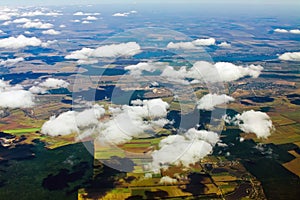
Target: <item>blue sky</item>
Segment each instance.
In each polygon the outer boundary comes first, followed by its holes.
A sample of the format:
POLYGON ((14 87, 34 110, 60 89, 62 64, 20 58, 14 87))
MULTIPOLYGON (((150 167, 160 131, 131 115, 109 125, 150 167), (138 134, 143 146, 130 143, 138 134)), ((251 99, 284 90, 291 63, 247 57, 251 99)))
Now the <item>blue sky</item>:
POLYGON ((16 0, 1 0, 0 5, 4 6, 15 5, 61 5, 66 4, 64 5, 81 4, 99 4, 103 3, 108 4, 106 3, 113 4, 125 4, 123 3, 130 4, 155 3, 162 3, 160 2, 173 4, 176 3, 182 3, 186 4, 191 3, 203 3, 224 4, 278 4, 295 4, 300 5, 300 1, 298 0, 250 0, 252 1, 246 0, 22 0, 24 1, 16 0))

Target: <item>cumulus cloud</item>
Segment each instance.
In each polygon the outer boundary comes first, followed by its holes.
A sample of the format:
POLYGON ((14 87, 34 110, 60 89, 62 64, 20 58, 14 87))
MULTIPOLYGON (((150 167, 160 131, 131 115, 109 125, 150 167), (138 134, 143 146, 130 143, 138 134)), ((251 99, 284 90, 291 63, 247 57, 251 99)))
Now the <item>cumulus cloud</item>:
POLYGON ((175 184, 178 182, 177 179, 174 179, 168 176, 164 176, 160 179, 159 183, 162 184, 170 185, 175 184))
POLYGON ((25 28, 29 28, 44 29, 49 29, 53 28, 53 24, 49 23, 44 23, 40 21, 35 22, 31 21, 27 22, 21 27, 25 28))
POLYGON ((47 89, 37 86, 33 86, 29 88, 29 91, 34 94, 43 94, 47 93, 47 89))
POLYGON ((193 44, 197 46, 208 46, 215 45, 216 41, 214 38, 208 38, 206 39, 197 39, 193 41, 193 44))
POLYGON ((111 109, 112 116, 110 120, 99 124, 98 129, 98 137, 99 141, 104 140, 112 144, 121 144, 131 140, 133 138, 147 133, 154 134, 156 128, 161 128, 170 122, 165 118, 167 114, 167 110, 169 107, 168 103, 165 102, 160 99, 150 99, 152 100, 135 101, 133 106, 124 105, 118 109, 111 109))
POLYGON ((42 34, 53 35, 59 35, 60 33, 60 32, 53 29, 49 29, 49 30, 42 31, 42 34))
POLYGON ((32 21, 30 19, 24 18, 20 18, 13 20, 12 23, 17 23, 15 24, 22 23, 26 23, 32 21))
POLYGON ((199 161, 207 155, 211 153, 215 144, 219 141, 219 137, 217 133, 209 131, 203 130, 197 130, 193 128, 190 129, 182 135, 172 135, 165 138, 160 141, 159 145, 160 149, 153 152, 152 155, 153 160, 152 163, 152 169, 157 170, 160 168, 167 168, 171 164, 179 165, 181 164, 187 167, 191 164, 193 164, 199 161))
POLYGON ((69 85, 69 83, 61 79, 49 78, 47 79, 43 82, 39 84, 40 87, 51 88, 49 89, 63 88, 67 88, 69 85))
POLYGON ((130 15, 130 14, 134 14, 138 12, 134 10, 132 11, 122 13, 118 12, 119 13, 115 13, 111 16, 118 17, 126 17, 130 15))
POLYGON ((140 63, 136 65, 131 65, 124 68, 130 71, 130 74, 135 75, 141 75, 143 71, 154 72, 152 71, 158 70, 162 72, 160 75, 170 81, 177 82, 184 84, 207 81, 212 82, 218 82, 222 81, 227 82, 237 80, 246 76, 249 76, 253 78, 257 78, 260 74, 263 69, 263 67, 259 65, 251 65, 245 67, 226 62, 218 62, 214 64, 204 61, 197 61, 193 66, 189 68, 185 66, 180 67, 179 69, 175 69, 173 66, 169 66, 165 64, 159 63, 140 63), (195 79, 189 82, 185 79, 195 79))
POLYGON ((19 58, 9 59, 5 59, 7 60, 0 59, 0 65, 7 66, 11 66, 17 63, 24 61, 24 58, 20 57, 19 58))
POLYGON ((4 21, 12 19, 10 18, 12 17, 6 14, 0 14, 0 21, 4 21))
POLYGON ((23 13, 21 16, 25 17, 29 17, 42 16, 57 16, 62 15, 61 13, 57 12, 50 11, 48 12, 44 12, 40 10, 35 10, 37 11, 32 11, 23 13))
POLYGON ((259 111, 249 110, 250 111, 245 111, 241 114, 238 114, 234 117, 232 119, 228 117, 224 120, 228 123, 232 123, 238 125, 240 129, 246 133, 255 133, 258 138, 266 138, 271 135, 271 133, 274 129, 274 127, 270 118, 267 114, 259 111))
POLYGON ((57 116, 52 116, 48 121, 44 123, 41 129, 41 133, 46 134, 51 136, 68 135, 74 133, 80 133, 80 130, 98 124, 99 118, 105 114, 105 110, 102 106, 96 105, 95 104, 92 108, 82 111, 83 112, 69 111, 65 112, 56 117, 57 116))
POLYGON ((288 30, 284 29, 281 29, 277 28, 273 31, 275 32, 282 33, 288 33, 288 30))
POLYGON ((274 32, 283 33, 289 33, 296 34, 300 34, 300 30, 299 29, 295 29, 289 30, 277 28, 278 29, 274 29, 274 32))
POLYGON ((85 13, 80 11, 75 13, 72 15, 77 16, 87 16, 96 15, 100 15, 100 13, 85 13))
POLYGON ((234 63, 224 62, 218 62, 214 64, 214 65, 204 61, 198 61, 200 62, 196 62, 190 71, 189 74, 190 77, 197 78, 201 73, 201 76, 205 78, 205 80, 215 82, 221 81, 228 82, 240 79, 241 78, 247 76, 249 76, 253 78, 257 78, 260 74, 263 69, 263 67, 259 65, 255 65, 251 64, 250 66, 245 67, 233 64, 234 63))
POLYGON ((39 39, 35 37, 25 37, 24 35, 20 35, 17 37, 12 37, 1 39, 0 40, 0 48, 13 49, 23 48, 27 46, 40 46, 42 45, 42 41, 39 39))
POLYGON ((90 24, 92 22, 88 21, 84 20, 86 21, 82 21, 82 24, 90 24))
POLYGON ((212 110, 216 107, 215 106, 223 104, 228 103, 231 101, 234 101, 234 98, 231 97, 224 94, 220 95, 216 94, 206 94, 208 95, 204 95, 197 103, 197 107, 198 109, 207 110, 212 110))
POLYGON ((77 19, 78 20, 70 20, 70 22, 77 23, 81 22, 81 21, 77 19))
POLYGON ((169 44, 168 42, 167 48, 172 49, 193 49, 198 48, 191 42, 180 42, 176 43, 170 42, 169 44))
POLYGON ((288 61, 300 61, 300 52, 287 52, 279 56, 280 61, 281 60, 288 61))
POLYGON ((81 64, 88 63, 95 63, 100 58, 113 58, 121 56, 125 56, 125 57, 129 56, 133 56, 141 52, 141 48, 140 45, 135 42, 127 42, 129 43, 124 43, 107 45, 101 46, 95 49, 87 48, 83 48, 80 50, 75 51, 65 57, 67 59, 75 59, 79 61, 77 62, 81 64))
POLYGON ((88 16, 85 18, 83 18, 83 20, 92 21, 99 19, 98 18, 94 16, 88 16))
POLYGON ((290 30, 289 32, 295 34, 300 34, 300 30, 298 29, 292 29, 294 30, 290 30))
POLYGON ((3 80, 0 80, 0 107, 7 108, 25 108, 32 107, 34 104, 34 97, 32 93, 28 91, 24 90, 22 86, 18 85, 13 86, 11 85, 7 82, 3 80))
POLYGON ((232 45, 226 42, 221 42, 221 43, 217 45, 217 46, 225 48, 230 48, 231 46, 232 45))
POLYGON ((213 38, 208 38, 206 39, 197 39, 190 42, 178 42, 176 43, 172 42, 168 43, 167 48, 172 49, 195 49, 199 47, 200 46, 209 46, 214 45, 216 44, 216 40, 213 38))

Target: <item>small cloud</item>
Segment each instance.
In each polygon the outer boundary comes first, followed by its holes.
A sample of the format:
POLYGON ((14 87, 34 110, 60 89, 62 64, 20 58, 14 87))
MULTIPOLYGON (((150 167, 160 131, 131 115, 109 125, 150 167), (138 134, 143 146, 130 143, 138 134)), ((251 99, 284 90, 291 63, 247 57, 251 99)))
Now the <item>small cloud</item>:
POLYGON ((212 110, 216 107, 215 106, 228 103, 235 100, 235 99, 231 97, 224 94, 220 95, 216 94, 206 94, 208 95, 204 95, 197 103, 197 107, 198 109, 207 110, 212 110))
POLYGON ((226 42, 221 42, 221 43, 216 46, 227 48, 230 48, 231 46, 232 45, 226 42))
POLYGON ((170 185, 176 184, 178 182, 177 179, 174 179, 168 176, 164 176, 160 179, 159 183, 161 184, 170 185))
POLYGON ((77 16, 84 16, 95 15, 96 16, 101 14, 99 13, 85 13, 80 11, 75 13, 72 15, 77 16))
POLYGON ((82 24, 90 24, 92 22, 88 21, 82 21, 82 24))
POLYGON ((200 46, 209 46, 214 45, 216 44, 216 40, 213 38, 209 38, 205 39, 197 39, 190 42, 175 42, 177 43, 172 42, 168 43, 167 48, 172 49, 196 49, 200 46))
POLYGON ((44 29, 49 29, 53 28, 53 24, 49 23, 43 23, 39 21, 38 22, 34 22, 30 21, 31 22, 27 22, 21 27, 25 28, 29 28, 44 29))
POLYGON ((183 165, 186 167, 199 161, 206 156, 211 153, 212 153, 213 147, 219 140, 219 137, 217 133, 204 130, 197 130, 193 128, 190 129, 182 135, 172 135, 165 138, 160 141, 159 146, 160 149, 153 152, 152 155, 152 170, 156 171, 161 168, 166 168, 172 165, 183 165))
POLYGON ((9 83, 2 80, 0 80, 0 107, 5 108, 25 108, 32 107, 34 104, 34 97, 32 93, 28 91, 24 90, 22 86, 18 85, 13 86, 9 84, 9 83))
POLYGON ((300 34, 300 30, 298 29, 292 29, 294 30, 290 30, 289 32, 295 34, 300 34))
POLYGON ((6 14, 0 14, 0 21, 4 21, 12 19, 10 18, 12 17, 6 14))
POLYGON ((70 20, 70 22, 77 23, 82 22, 79 20, 70 20))
POLYGON ((279 56, 280 61, 281 60, 288 61, 300 61, 300 52, 287 52, 279 56))
POLYGON ((81 111, 83 112, 69 111, 65 112, 56 117, 57 116, 52 116, 48 121, 44 123, 41 129, 41 133, 52 136, 68 135, 74 133, 75 133, 79 134, 81 129, 89 128, 89 127, 97 125, 99 123, 98 119, 105 114, 105 110, 102 106, 96 105, 95 104, 92 108, 81 111))
POLYGON ((118 17, 126 17, 132 14, 136 14, 138 12, 134 10, 132 10, 132 11, 120 13, 121 12, 115 13, 111 16, 118 17))
POLYGON ((42 31, 42 34, 53 35, 59 35, 60 33, 60 32, 53 29, 48 29, 50 30, 42 31))
POLYGON ((17 37, 12 37, 1 39, 0 40, 0 48, 12 49, 16 49, 23 48, 29 46, 40 46, 42 45, 42 41, 39 39, 35 37, 25 37, 24 35, 20 35, 17 37))
POLYGON ((94 16, 89 16, 85 18, 82 20, 93 21, 98 19, 98 18, 94 16))
POLYGON ((38 85, 41 87, 43 87, 51 89, 63 88, 67 88, 69 85, 69 83, 61 79, 49 78, 47 79, 43 82, 38 85))
POLYGON ((91 63, 89 62, 95 63, 100 58, 113 58, 121 56, 133 56, 141 52, 141 47, 135 42, 127 42, 129 43, 124 43, 107 45, 101 46, 95 49, 87 48, 83 48, 80 50, 75 51, 65 57, 67 59, 74 59, 78 60, 78 63, 91 63))
POLYGON ((20 19, 16 19, 11 22, 13 23, 26 23, 32 21, 30 19, 24 18, 18 18, 20 19))
POLYGON ((230 119, 231 123, 237 124, 241 130, 245 132, 246 133, 255 133, 258 138, 266 138, 271 135, 271 133, 274 129, 274 127, 270 118, 267 114, 259 111, 249 110, 251 111, 245 111, 241 114, 237 114, 233 119, 230 119))
POLYGON ((285 29, 280 29, 278 28, 274 30, 274 32, 283 33, 288 33, 289 31, 285 29))
POLYGON ((197 46, 208 46, 215 45, 216 41, 214 38, 208 38, 206 39, 198 39, 193 41, 193 44, 197 46))
POLYGON ((24 61, 24 58, 20 57, 19 58, 9 59, 6 60, 0 59, 0 65, 7 66, 11 66, 20 62, 24 61))
POLYGON ((300 30, 298 29, 293 29, 291 30, 281 29, 278 28, 274 30, 274 32, 283 33, 299 34, 300 34, 300 30))

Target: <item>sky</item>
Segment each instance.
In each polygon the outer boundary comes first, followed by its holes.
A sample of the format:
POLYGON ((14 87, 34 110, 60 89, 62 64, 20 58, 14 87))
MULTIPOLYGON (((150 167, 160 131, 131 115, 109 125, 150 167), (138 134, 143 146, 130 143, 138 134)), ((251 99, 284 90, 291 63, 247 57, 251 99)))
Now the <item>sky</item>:
POLYGON ((39 5, 61 5, 84 4, 125 4, 132 4, 155 3, 159 3, 163 2, 164 4, 185 3, 183 4, 194 3, 201 3, 222 4, 276 4, 295 4, 300 5, 300 1, 298 0, 250 0, 252 1, 246 0, 162 0, 108 0, 62 0, 64 1, 58 0, 25 0, 20 2, 20 0, 1 0, 0 3, 1 6, 5 6, 28 5, 32 6, 39 5))

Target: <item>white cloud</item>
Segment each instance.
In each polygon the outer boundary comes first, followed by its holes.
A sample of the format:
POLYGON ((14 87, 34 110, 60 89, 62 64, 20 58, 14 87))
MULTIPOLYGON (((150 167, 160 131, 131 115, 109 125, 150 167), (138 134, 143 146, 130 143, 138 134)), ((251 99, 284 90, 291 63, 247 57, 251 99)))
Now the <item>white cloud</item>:
POLYGON ((123 12, 125 13, 115 13, 111 16, 118 17, 126 17, 131 13, 127 12, 123 12))
POLYGON ((191 42, 180 42, 176 43, 170 42, 169 44, 168 42, 167 48, 172 49, 193 49, 198 48, 191 42))
POLYGON ((39 21, 38 22, 34 22, 30 21, 31 22, 27 22, 21 27, 25 28, 29 28, 44 29, 49 29, 53 28, 53 24, 49 23, 43 23, 39 21))
POLYGON ((215 106, 223 104, 228 103, 231 101, 234 101, 234 98, 231 97, 224 94, 220 95, 216 94, 206 94, 208 95, 204 95, 197 103, 197 107, 198 109, 207 110, 212 110, 216 107, 215 106))
POLYGON ((0 107, 7 108, 25 108, 32 107, 34 104, 34 97, 32 93, 28 91, 23 90, 23 87, 19 85, 11 86, 9 83, 2 80, 0 80, 0 107))
POLYGON ((295 34, 300 34, 300 30, 298 29, 292 29, 294 30, 290 30, 289 32, 295 34))
POLYGON ((43 42, 41 46, 45 48, 46 48, 53 44, 57 43, 57 40, 48 40, 50 41, 43 42))
POLYGON ((80 11, 75 13, 72 15, 77 16, 87 16, 96 15, 100 15, 100 13, 85 13, 80 11))
POLYGON ((0 14, 0 21, 4 21, 12 19, 11 18, 9 15, 5 14, 0 14))
POLYGON ((287 52, 279 56, 280 61, 281 60, 288 61, 300 61, 300 52, 287 52))
POLYGON ((62 28, 65 28, 67 26, 63 24, 58 27, 62 28))
POLYGON ((82 24, 90 24, 92 22, 88 21, 82 21, 82 24))
POLYGON ((215 81, 221 81, 228 82, 240 79, 241 78, 247 76, 249 76, 253 78, 257 78, 260 74, 263 69, 263 67, 259 65, 255 65, 251 64, 251 65, 246 67, 240 66, 227 62, 218 62, 213 65, 209 63, 204 61, 199 61, 201 62, 196 62, 190 71, 190 77, 195 77, 196 79, 199 75, 199 72, 206 80, 214 82, 215 81))
POLYGON ((118 17, 126 17, 132 14, 136 14, 138 12, 134 10, 132 10, 132 11, 120 13, 121 12, 115 13, 111 16, 118 17))
POLYGON ((164 176, 160 179, 159 183, 162 184, 170 185, 175 184, 178 182, 177 179, 174 179, 168 176, 164 176))
POLYGON ((105 111, 103 107, 98 105, 94 105, 91 109, 88 109, 81 112, 72 111, 68 111, 63 113, 56 117, 54 116, 50 117, 48 121, 44 123, 41 129, 41 133, 46 134, 51 136, 68 135, 74 133, 75 133, 79 134, 82 129, 88 128, 88 127, 97 125, 98 123, 99 118, 105 114, 105 111))
POLYGON ((152 169, 157 170, 160 168, 167 168, 171 164, 177 165, 181 164, 187 167, 191 164, 193 164, 199 161, 207 155, 211 153, 214 145, 219 141, 219 137, 217 133, 212 132, 204 130, 197 130, 192 128, 182 135, 171 135, 160 141, 159 145, 160 149, 153 152, 152 155, 153 160, 152 163, 152 169))
POLYGON ((70 20, 70 22, 79 23, 81 21, 79 20, 70 20))
POLYGON ((11 24, 13 22, 11 21, 4 21, 6 22, 2 23, 3 26, 7 26, 11 24))
POLYGON ((13 19, 12 23, 26 23, 32 21, 30 19, 24 18, 19 18, 14 20, 13 19))
POLYGON ((42 34, 55 35, 59 35, 60 33, 60 32, 53 29, 48 29, 50 30, 42 31, 42 34))
POLYGON ((58 16, 63 14, 56 12, 49 11, 51 12, 45 12, 38 10, 34 11, 32 11, 23 13, 21 16, 27 17, 42 16, 58 16))
POLYGON ((109 58, 113 58, 121 56, 132 56, 137 54, 142 51, 141 50, 140 45, 135 42, 127 42, 129 43, 124 43, 107 45, 101 46, 95 49, 87 48, 83 48, 80 50, 75 51, 65 57, 67 59, 77 59, 79 64, 80 63, 90 63, 90 62, 94 63, 96 62, 98 58, 105 58, 103 57, 109 58))
POLYGON ((6 60, 0 59, 0 65, 7 66, 11 66, 17 63, 24 61, 24 58, 20 57, 19 58, 9 59, 6 60))
POLYGON ((47 89, 37 86, 33 86, 29 88, 29 91, 34 94, 43 94, 47 93, 47 89))
POLYGON ((40 87, 51 88, 49 89, 63 88, 67 88, 69 85, 69 83, 61 79, 49 78, 47 79, 43 82, 39 84, 40 87))
POLYGON ((131 65, 127 66, 123 69, 128 70, 129 70, 131 75, 132 75, 136 76, 135 75, 139 76, 142 75, 143 70, 144 71, 153 72, 156 70, 163 69, 162 66, 164 64, 160 63, 150 63, 152 62, 145 63, 141 63, 143 62, 139 63, 135 65, 131 65))
POLYGON ((200 46, 209 46, 214 45, 216 44, 216 40, 213 38, 209 38, 205 39, 197 39, 190 42, 178 42, 176 43, 172 42, 168 43, 167 48, 172 49, 196 49, 200 46))
POLYGON ((289 31, 285 29, 280 29, 278 28, 274 30, 274 32, 283 33, 288 33, 289 31))
POLYGON ((221 43, 217 45, 217 46, 225 48, 230 48, 231 46, 232 45, 226 42, 221 42, 221 43))
POLYGON ((0 48, 13 49, 23 48, 27 46, 40 46, 42 45, 42 41, 39 39, 35 37, 25 37, 24 35, 20 35, 17 37, 12 37, 1 39, 0 40, 0 48))
POLYGON ((193 44, 197 46, 208 46, 215 45, 216 41, 214 38, 208 38, 206 39, 198 39, 193 41, 193 44))
POLYGON ((271 133, 274 128, 272 124, 272 122, 269 116, 265 113, 259 111, 249 110, 251 111, 246 111, 241 114, 236 115, 235 118, 237 119, 237 123, 240 129, 246 133, 255 133, 258 138, 266 138, 271 135, 271 133))
POLYGON ((299 34, 300 34, 300 30, 298 29, 293 29, 291 30, 281 29, 278 28, 274 30, 274 32, 283 33, 299 34))
POLYGON ((93 21, 98 19, 98 18, 94 16, 89 16, 85 18, 82 20, 93 21))
POLYGON ((219 62, 214 64, 204 61, 198 61, 190 68, 183 66, 177 69, 171 66, 167 66, 166 64, 158 63, 140 63, 136 65, 131 65, 124 68, 127 70, 129 70, 131 74, 136 76, 141 75, 143 71, 147 71, 152 72, 158 70, 163 72, 159 75, 163 77, 167 80, 184 84, 194 83, 207 81, 212 82, 218 82, 222 81, 227 82, 237 80, 241 78, 246 76, 250 76, 253 78, 257 78, 260 74, 263 69, 263 67, 259 65, 251 65, 246 67, 235 65, 231 63, 225 62, 219 62), (194 79, 193 81, 189 82, 185 79, 194 79))
MULTIPOLYGON (((98 137, 99 141, 104 140, 110 143, 115 144, 121 144, 131 140, 132 138, 137 137, 142 134, 146 134, 146 132, 150 134, 155 132, 155 128, 160 128, 167 124, 169 121, 165 119, 169 105, 165 102, 160 99, 152 99, 150 100, 138 101, 138 105, 131 106, 125 105, 118 109, 111 109, 112 116, 110 120, 103 123, 99 124, 98 131, 98 137)), ((136 101, 132 103, 137 103, 136 101)))

